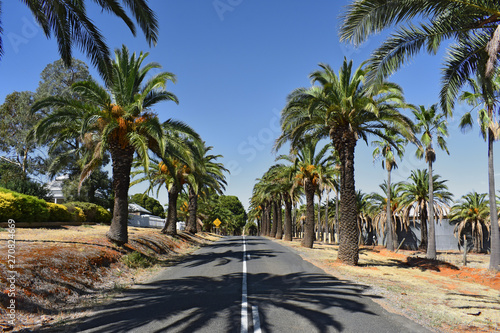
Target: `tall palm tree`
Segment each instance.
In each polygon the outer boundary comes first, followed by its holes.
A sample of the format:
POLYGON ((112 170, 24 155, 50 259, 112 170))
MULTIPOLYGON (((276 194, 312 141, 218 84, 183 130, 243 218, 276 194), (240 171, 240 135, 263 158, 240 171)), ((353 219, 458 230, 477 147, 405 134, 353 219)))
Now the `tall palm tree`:
MULTIPOLYGON (((447 114, 451 114, 456 100, 462 88, 470 78, 476 76, 481 77, 485 93, 492 90, 489 81, 498 70, 498 56, 500 49, 500 2, 487 0, 468 0, 464 1, 442 0, 401 1, 393 0, 357 0, 348 8, 341 31, 341 40, 350 41, 356 44, 362 43, 371 35, 394 25, 399 25, 398 30, 387 39, 373 54, 368 65, 371 69, 370 80, 377 82, 393 73, 403 64, 420 50, 426 49, 428 53, 436 53, 443 41, 451 39, 456 42, 449 47, 444 66, 440 99, 441 107, 447 114), (418 27, 413 24, 414 18, 421 19, 423 23, 418 27)), ((496 226, 499 220, 495 208, 490 205, 490 218, 493 225, 490 262, 489 269, 500 270, 500 231, 496 226)), ((494 128, 498 126, 496 122, 491 122, 492 128, 488 128, 488 158, 489 196, 490 202, 494 202, 495 194, 493 155, 494 128)), ((488 105, 487 113, 492 115, 492 105, 488 105)))
POLYGON ((296 149, 293 153, 294 161, 294 174, 296 185, 303 187, 306 199, 306 218, 304 230, 304 235, 301 244, 304 247, 312 248, 314 240, 314 229, 315 225, 314 218, 314 196, 320 184, 320 169, 329 167, 332 163, 331 158, 331 154, 328 154, 331 149, 331 144, 326 144, 317 152, 319 139, 311 137, 307 137, 300 142, 292 146, 296 149))
POLYGON ((438 113, 436 103, 429 108, 425 108, 425 106, 413 107, 412 111, 416 121, 415 128, 417 133, 421 134, 420 141, 417 145, 416 157, 421 158, 425 157, 425 161, 428 163, 429 195, 429 221, 428 236, 427 253, 426 255, 428 259, 436 259, 436 244, 435 237, 434 210, 433 169, 433 164, 436 159, 436 154, 433 145, 434 140, 438 147, 449 154, 446 143, 445 138, 448 134, 446 117, 444 113, 438 113))
POLYGON ((429 187, 430 178, 427 170, 413 170, 409 178, 409 182, 403 182, 400 187, 402 192, 401 197, 400 209, 399 210, 404 223, 407 226, 412 218, 414 224, 419 218, 421 227, 421 239, 420 248, 424 250, 428 249, 428 241, 427 222, 431 211, 433 215, 433 219, 440 220, 446 215, 448 207, 452 200, 452 194, 449 192, 444 180, 439 180, 440 175, 433 175, 432 180, 432 187, 429 187), (432 210, 429 209, 430 201, 429 189, 432 188, 433 193, 432 210))
POLYGON ((398 221, 401 225, 401 229, 405 226, 403 221, 398 214, 398 210, 401 204, 401 183, 392 183, 388 187, 388 182, 384 181, 379 187, 385 195, 373 193, 369 196, 372 204, 373 226, 377 233, 381 235, 387 234, 386 243, 387 248, 389 248, 389 241, 397 241, 396 235, 397 225, 398 221), (389 193, 391 197, 386 197, 387 193, 389 193), (389 205, 389 210, 386 209, 389 205))
MULTIPOLYGON (((100 74, 107 82, 113 74, 109 49, 101 33, 88 16, 86 2, 82 0, 69 1, 65 0, 38 1, 28 0, 22 0, 27 6, 33 15, 35 20, 43 30, 45 35, 49 38, 54 35, 56 39, 60 55, 68 67, 72 61, 72 49, 75 44, 87 53, 93 65, 97 67, 100 74)), ((158 38, 158 24, 156 16, 145 0, 92 0, 106 12, 111 13, 123 20, 135 37, 136 27, 125 11, 123 5, 128 9, 142 30, 150 46, 156 45, 158 38)), ((4 53, 2 41, 0 37, 0 56, 4 53)), ((3 28, 0 24, 0 34, 3 28)), ((0 2, 1 9, 2 1, 0 2)))
POLYGON ((489 204, 486 193, 482 194, 478 194, 477 192, 471 192, 461 197, 460 201, 451 207, 449 218, 450 222, 456 224, 454 232, 460 242, 462 233, 467 227, 471 228, 474 245, 474 249, 476 253, 479 253, 482 247, 484 235, 483 232, 483 226, 489 231, 490 227, 489 220, 489 204))
MULTIPOLYGON (((493 145, 494 141, 499 139, 500 135, 500 125, 494 114, 494 110, 500 103, 500 74, 496 73, 493 77, 487 77, 479 73, 476 79, 470 79, 469 84, 472 90, 471 92, 466 91, 461 94, 460 99, 465 101, 475 108, 479 108, 478 113, 478 118, 480 126, 480 131, 483 137, 488 142, 488 174, 489 202, 496 202, 495 191, 495 185, 494 156, 493 145)), ((489 269, 500 270, 500 230, 496 227, 499 223, 496 205, 490 205, 490 221, 492 226, 491 231, 491 252, 489 269)), ((470 111, 462 116, 460 123, 461 129, 465 131, 473 127, 473 119, 470 111)))
POLYGON ((197 230, 196 225, 197 217, 198 197, 209 189, 212 190, 221 195, 227 184, 225 180, 224 172, 230 172, 220 163, 216 162, 217 159, 222 157, 222 155, 217 155, 209 154, 213 147, 211 146, 206 146, 204 142, 197 149, 198 158, 194 159, 200 161, 194 171, 187 178, 189 190, 188 219, 186 227, 186 231, 195 234, 197 230))
MULTIPOLYGON (((156 104, 162 101, 171 101, 178 102, 176 96, 166 90, 166 81, 175 81, 175 76, 168 72, 162 72, 146 80, 147 74, 153 69, 162 68, 157 62, 141 66, 148 54, 141 53, 137 56, 135 52, 130 55, 128 49, 124 46, 115 51, 116 58, 112 65, 113 79, 104 88, 93 80, 77 82, 71 88, 81 96, 81 100, 55 97, 49 97, 33 105, 33 111, 46 107, 58 107, 59 110, 49 115, 45 123, 69 123, 83 118, 79 135, 83 144, 93 150, 92 158, 83 169, 81 177, 82 183, 100 163, 105 152, 109 152, 112 160, 113 186, 115 196, 112 223, 107 235, 110 240, 122 245, 128 241, 127 225, 128 221, 128 192, 130 181, 130 175, 134 154, 138 155, 147 169, 149 165, 148 150, 154 147, 158 152, 163 134, 161 125, 157 116, 149 110, 156 104)), ((35 134, 39 136, 42 128, 38 127, 35 134)))
POLYGON ((396 155, 401 159, 404 154, 404 147, 408 141, 395 133, 386 131, 385 136, 387 137, 380 140, 375 140, 371 143, 376 146, 373 155, 374 159, 383 158, 382 165, 387 171, 387 196, 386 217, 388 220, 386 224, 387 226, 387 249, 390 251, 394 251, 394 244, 391 217, 391 175, 392 169, 397 168, 396 155))
POLYGON ((353 70, 351 61, 344 60, 338 75, 328 65, 320 64, 321 70, 313 72, 310 76, 313 84, 318 83, 310 88, 298 88, 288 96, 287 104, 282 112, 281 119, 282 135, 277 139, 276 149, 289 140, 294 147, 306 134, 318 138, 329 138, 339 157, 341 178, 340 183, 340 216, 341 214, 339 258, 342 262, 353 265, 357 264, 359 256, 355 182, 354 177, 354 151, 358 140, 363 139, 366 143, 368 135, 372 134, 383 138, 382 130, 387 129, 402 133, 407 137, 412 137, 411 127, 411 121, 397 110, 403 105, 402 91, 397 85, 386 82, 373 88, 364 84, 366 70, 361 66, 353 70))

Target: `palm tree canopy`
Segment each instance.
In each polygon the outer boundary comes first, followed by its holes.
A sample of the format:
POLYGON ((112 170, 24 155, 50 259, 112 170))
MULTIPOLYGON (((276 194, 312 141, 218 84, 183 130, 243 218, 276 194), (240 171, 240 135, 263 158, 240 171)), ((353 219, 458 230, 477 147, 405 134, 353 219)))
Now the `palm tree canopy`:
MULTIPOLYGON (((90 1, 80 0, 53 0, 49 1, 29 0, 21 0, 29 9, 48 38, 54 36, 57 40, 60 56, 67 65, 71 64, 73 44, 75 44, 85 51, 104 79, 108 81, 111 77, 111 65, 110 52, 101 33, 88 16, 86 4, 90 1)), ((147 0, 91 0, 105 11, 119 17, 127 26, 135 37, 136 27, 125 11, 124 7, 129 10, 143 32, 150 46, 156 45, 158 38, 158 24, 155 12, 148 7, 147 0)), ((2 27, 0 24, 0 56, 3 55, 2 32, 2 27)))
POLYGON ((357 140, 362 138, 366 143, 368 134, 384 137, 383 129, 391 130, 402 134, 409 139, 413 138, 411 121, 400 113, 397 109, 405 106, 401 88, 395 84, 386 82, 382 85, 378 86, 375 92, 370 90, 365 84, 366 69, 362 65, 354 70, 352 62, 345 59, 337 75, 327 64, 319 64, 321 69, 310 74, 313 86, 309 88, 300 88, 293 91, 287 98, 287 104, 283 110, 281 120, 282 134, 276 142, 275 149, 279 149, 285 142, 290 141, 292 146, 297 146, 304 136, 333 139, 347 132, 357 140))
POLYGON ((395 168, 397 168, 396 157, 402 158, 404 154, 404 150, 406 143, 407 145, 408 140, 393 132, 390 131, 386 132, 384 137, 379 140, 372 141, 372 145, 377 146, 373 152, 373 157, 375 161, 378 158, 383 158, 382 167, 389 171, 395 168))
POLYGON ((488 76, 494 71, 498 63, 497 55, 500 49, 500 2, 489 0, 415 0, 411 1, 389 0, 357 0, 348 6, 347 12, 342 16, 343 22, 340 34, 341 40, 359 44, 367 40, 369 36, 395 25, 398 29, 374 52, 367 65, 371 70, 368 76, 369 81, 382 82, 383 78, 389 76, 420 51, 424 50, 434 55, 445 40, 456 41, 448 50, 444 66, 441 93, 440 91, 441 106, 447 114, 451 114, 457 96, 467 79, 479 71, 488 76), (415 24, 415 20, 420 20, 419 25, 415 24))
POLYGON ((417 133, 421 134, 420 138, 420 142, 417 146, 416 156, 419 158, 425 157, 426 162, 435 162, 435 153, 432 145, 435 140, 439 148, 443 150, 448 154, 449 153, 445 139, 448 135, 446 116, 444 113, 437 113, 437 104, 435 104, 428 108, 421 105, 417 107, 413 106, 412 108, 412 112, 416 120, 415 128, 417 133))

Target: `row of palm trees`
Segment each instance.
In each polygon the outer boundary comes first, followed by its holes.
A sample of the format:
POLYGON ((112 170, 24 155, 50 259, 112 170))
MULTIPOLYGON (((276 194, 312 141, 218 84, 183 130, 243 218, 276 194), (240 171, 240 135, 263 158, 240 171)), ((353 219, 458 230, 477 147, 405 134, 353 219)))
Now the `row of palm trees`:
MULTIPOLYGON (((342 17, 343 23, 340 30, 340 40, 359 45, 371 36, 388 28, 396 29, 372 54, 367 63, 368 71, 366 77, 367 85, 377 87, 384 84, 386 78, 398 70, 410 59, 422 50, 435 55, 444 41, 451 41, 443 66, 440 96, 440 105, 447 115, 451 115, 462 89, 475 77, 477 85, 472 84, 473 90, 472 95, 475 106, 480 105, 479 115, 481 130, 488 142, 488 190, 489 202, 495 202, 495 193, 493 143, 499 136, 499 125, 496 117, 499 89, 494 82, 499 70, 498 61, 500 50, 500 3, 496 1, 480 0, 468 0, 462 1, 440 0, 399 1, 393 0, 356 0, 351 3, 342 17)), ((489 269, 500 270, 500 234, 496 205, 490 205, 491 237, 491 252, 489 269)), ((472 123, 469 113, 462 118, 462 124, 467 126, 472 123)))
POLYGON ((69 141, 77 142, 76 148, 66 150, 61 153, 81 162, 80 186, 101 163, 108 152, 111 157, 114 195, 113 218, 107 237, 112 241, 122 245, 128 241, 128 192, 130 186, 146 180, 150 183, 148 191, 159 190, 164 185, 168 191, 169 203, 166 224, 162 231, 170 235, 176 234, 177 211, 177 196, 187 186, 189 194, 189 217, 186 229, 194 234, 197 230, 196 223, 198 199, 222 192, 226 184, 224 174, 227 170, 216 160, 222 156, 210 154, 211 150, 194 130, 182 122, 170 119, 162 123, 152 107, 163 101, 178 102, 177 97, 166 89, 167 81, 175 82, 175 76, 168 72, 160 72, 151 76, 151 70, 162 68, 158 63, 143 64, 148 53, 130 54, 127 47, 115 50, 115 59, 112 65, 112 76, 106 80, 104 87, 92 79, 74 83, 71 88, 73 93, 71 97, 63 96, 52 96, 37 102, 32 108, 33 112, 43 111, 48 112, 34 129, 34 136, 42 143, 49 143, 52 149, 63 146, 69 141), (139 177, 131 183, 131 176, 139 177))
MULTIPOLYGON (((499 136, 499 125, 495 115, 500 90, 495 83, 498 73, 498 63, 500 27, 500 3, 483 0, 474 1, 430 0, 415 1, 374 0, 355 0, 347 8, 340 31, 341 40, 358 45, 367 40, 370 36, 394 25, 397 31, 388 37, 373 53, 365 65, 353 71, 352 63, 345 60, 337 75, 328 65, 320 64, 321 69, 311 74, 312 87, 297 89, 289 95, 281 119, 282 134, 277 141, 276 150, 288 141, 292 152, 300 147, 307 138, 329 139, 338 157, 340 204, 340 230, 339 260, 349 264, 358 264, 358 237, 355 182, 354 175, 354 152, 358 139, 366 140, 369 134, 390 142, 392 147, 397 150, 397 146, 389 137, 395 133, 402 135, 406 140, 417 142, 411 121, 397 110, 405 107, 400 87, 385 80, 409 59, 423 49, 434 55, 444 40, 453 40, 444 65, 440 103, 446 116, 451 114, 462 89, 476 77, 476 84, 472 83, 473 93, 462 97, 482 109, 478 112, 482 131, 488 143, 489 202, 495 203, 493 143, 499 136)), ((432 137, 424 132, 421 139, 421 156, 425 156, 429 166, 429 190, 431 203, 429 209, 429 240, 427 257, 435 259, 434 229, 432 206, 432 166, 436 155, 432 145, 432 137)), ((490 269, 500 270, 500 233, 496 205, 490 205, 491 243, 490 269)), ((385 149, 389 181, 392 168, 390 149, 385 149)), ((470 113, 462 118, 461 124, 466 127, 472 123, 470 113)), ((307 193, 313 189, 310 179, 303 183, 307 193)), ((387 218, 390 218, 390 199, 387 203, 387 218)), ((387 197, 390 198, 390 184, 387 185, 387 197)))
MULTIPOLYGON (((412 208, 419 213, 423 224, 422 239, 429 258, 436 259, 435 233, 434 229, 435 207, 443 198, 433 199, 440 191, 434 189, 433 163, 437 160, 434 144, 448 153, 445 138, 448 134, 445 113, 438 113, 436 104, 429 108, 413 106, 405 103, 401 88, 387 81, 375 86, 368 85, 364 79, 369 70, 362 66, 353 71, 352 64, 345 59, 337 75, 328 65, 320 64, 321 70, 311 73, 312 87, 295 89, 288 97, 281 119, 282 134, 277 140, 275 149, 279 149, 284 143, 290 143, 289 161, 293 162, 293 166, 274 165, 259 181, 255 187, 252 199, 252 208, 262 208, 263 231, 266 235, 271 205, 279 205, 281 199, 272 188, 275 182, 285 183, 283 175, 276 182, 274 168, 290 168, 286 190, 292 198, 299 195, 293 191, 303 186, 306 202, 306 218, 302 246, 312 247, 314 236, 314 194, 321 186, 336 189, 340 196, 339 251, 339 259, 349 264, 356 264, 358 259, 359 229, 359 213, 354 182, 354 151, 357 141, 361 138, 368 143, 368 134, 380 138, 372 142, 376 147, 373 156, 382 158, 382 165, 387 171, 385 225, 387 229, 387 248, 394 251, 392 223, 395 208, 392 199, 391 171, 397 166, 396 157, 403 155, 405 145, 410 141, 417 145, 416 156, 425 159, 428 164, 426 187, 430 202, 423 208, 412 208), (333 143, 324 146, 320 154, 316 154, 318 140, 329 137, 333 143), (415 122, 398 111, 404 108, 412 109, 415 122)), ((279 217, 270 230, 270 236, 276 236, 275 228, 280 226, 279 217)), ((289 221, 285 218, 285 227, 289 221)))

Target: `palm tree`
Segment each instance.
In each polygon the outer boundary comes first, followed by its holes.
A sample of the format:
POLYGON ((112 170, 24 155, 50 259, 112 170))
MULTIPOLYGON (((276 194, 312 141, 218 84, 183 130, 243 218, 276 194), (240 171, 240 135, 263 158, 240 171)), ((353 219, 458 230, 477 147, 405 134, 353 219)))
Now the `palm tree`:
POLYGON ((341 217, 340 228, 340 235, 339 258, 342 262, 353 265, 357 264, 359 256, 355 182, 354 177, 354 151, 358 140, 363 139, 366 143, 369 133, 383 138, 382 130, 386 129, 402 133, 407 137, 412 137, 410 120, 398 112, 397 108, 403 105, 403 99, 401 90, 397 85, 386 82, 375 87, 371 87, 364 84, 364 78, 367 71, 361 66, 353 71, 352 62, 345 59, 337 77, 329 65, 320 64, 321 70, 313 72, 310 76, 313 84, 320 83, 309 88, 300 88, 291 93, 288 97, 287 104, 282 112, 281 119, 282 135, 277 139, 276 149, 289 140, 293 148, 306 134, 318 138, 329 138, 339 157, 341 178, 340 183, 340 213, 341 217))
MULTIPOLYGON (((497 71, 500 46, 500 2, 487 0, 467 1, 441 0, 401 1, 391 0, 359 0, 350 5, 344 17, 344 23, 341 29, 341 40, 350 41, 356 44, 362 43, 371 35, 391 26, 400 24, 397 32, 387 39, 373 54, 368 66, 371 68, 370 81, 378 82, 396 71, 399 67, 420 50, 425 48, 427 52, 435 54, 443 41, 450 39, 456 41, 449 49, 445 59, 440 97, 441 107, 447 114, 451 114, 456 100, 462 88, 471 77, 476 76, 481 77, 483 93, 490 94, 492 85, 489 81, 497 71), (423 20, 420 27, 415 26, 412 19, 417 17, 423 20)), ((498 218, 495 207, 490 205, 490 218, 493 226, 489 269, 500 270, 500 230, 496 227, 498 218)), ((498 124, 489 117, 488 142, 488 154, 489 200, 494 203, 495 193, 493 157, 493 142, 498 124)), ((493 115, 493 104, 487 104, 487 114, 493 115)))
POLYGON ((422 133, 419 144, 417 146, 416 156, 421 159, 423 156, 428 164, 429 194, 429 221, 428 236, 427 253, 426 255, 428 259, 436 259, 436 249, 435 232, 434 215, 433 211, 434 207, 433 172, 433 164, 436 159, 436 154, 433 145, 433 141, 435 140, 439 148, 445 151, 449 154, 445 139, 448 135, 447 124, 444 113, 437 113, 437 105, 435 104, 426 110, 425 106, 413 107, 412 111, 416 119, 416 123, 415 127, 418 134, 422 133))
POLYGON ((389 249, 389 242, 397 241, 396 233, 397 227, 397 222, 401 223, 401 228, 405 227, 404 222, 398 214, 398 210, 401 204, 401 183, 392 183, 388 187, 388 182, 384 181, 379 187, 385 195, 381 195, 377 193, 373 193, 369 196, 372 203, 373 225, 378 234, 382 235, 387 234, 386 243, 387 248, 389 249), (390 198, 386 197, 387 193, 390 193, 390 198))
MULTIPOLYGON (((146 168, 150 165, 148 153, 150 147, 158 147, 163 135, 162 127, 156 115, 148 110, 160 101, 171 101, 178 102, 176 97, 165 89, 167 81, 175 81, 175 77, 172 73, 162 72, 145 81, 145 76, 153 69, 162 67, 153 62, 141 67, 148 54, 130 55, 128 49, 124 46, 115 51, 116 58, 113 64, 113 81, 108 84, 106 89, 93 80, 75 83, 72 89, 81 96, 81 100, 55 97, 49 97, 33 105, 33 111, 46 107, 58 107, 59 109, 47 117, 44 124, 80 122, 81 126, 79 137, 83 144, 92 150, 92 158, 82 170, 80 185, 101 162, 105 152, 109 151, 112 160, 113 188, 115 195, 112 224, 106 236, 111 240, 121 245, 128 241, 127 225, 128 221, 128 192, 130 181, 130 175, 134 154, 139 156, 146 168)), ((40 138, 42 128, 38 127, 35 134, 40 138)))
POLYGON ((343 24, 341 28, 341 41, 348 41, 357 45, 363 43, 372 35, 392 26, 397 26, 397 30, 373 53, 368 65, 371 70, 368 76, 370 80, 380 81, 396 71, 419 51, 425 50, 430 54, 436 54, 443 41, 452 39, 456 42, 449 48, 445 60, 442 83, 442 89, 440 93, 441 107, 450 115, 456 98, 467 79, 474 73, 481 73, 489 77, 494 73, 500 48, 498 41, 500 37, 500 3, 496 1, 482 0, 467 1, 439 0, 402 1, 394 0, 357 0, 352 3, 343 17, 343 24), (420 27, 414 24, 414 17, 421 20, 420 27))
MULTIPOLYGON (((96 66, 103 79, 107 81, 112 77, 113 73, 109 49, 105 43, 104 37, 88 16, 84 0, 70 1, 63 0, 41 1, 32 1, 23 0, 48 38, 54 35, 57 41, 60 56, 67 66, 71 66, 72 58, 72 49, 74 44, 78 45, 80 49, 84 50, 91 59, 92 64, 96 66)), ((158 38, 158 23, 154 11, 149 8, 145 0, 125 0, 121 1, 111 0, 92 0, 106 11, 115 15, 123 20, 135 37, 136 29, 134 24, 128 16, 121 3, 129 10, 143 31, 150 46, 156 45, 158 38)), ((0 37, 0 57, 4 52, 0 37)), ((0 24, 0 34, 3 28, 0 24)))
POLYGON ((331 156, 326 156, 331 148, 331 144, 327 144, 317 151, 319 139, 307 136, 304 140, 292 146, 297 150, 293 152, 294 162, 294 174, 296 185, 303 187, 306 199, 306 220, 304 230, 304 235, 301 244, 304 247, 312 248, 314 240, 314 196, 320 184, 320 169, 329 167, 332 163, 331 156))
POLYGON ((489 203, 486 197, 486 193, 482 194, 478 194, 477 192, 471 192, 461 197, 461 201, 452 206, 449 216, 450 222, 456 224, 454 232, 460 242, 462 233, 467 227, 471 228, 474 245, 474 249, 476 253, 479 253, 482 247, 484 235, 483 232, 484 228, 490 229, 489 218, 489 203))
POLYGON ((403 182, 400 187, 402 192, 401 196, 400 211, 401 217, 405 225, 410 224, 411 214, 414 216, 412 218, 414 225, 417 218, 420 220, 421 228, 421 241, 420 248, 424 250, 428 249, 428 241, 427 222, 431 211, 434 216, 432 217, 440 220, 447 214, 448 205, 452 199, 452 194, 449 192, 444 180, 439 180, 440 175, 433 175, 432 180, 432 187, 429 187, 429 175, 427 170, 413 170, 409 178, 410 182, 403 182), (429 188, 432 188, 433 192, 432 210, 429 209, 430 201, 429 188))
MULTIPOLYGON (((469 82, 472 92, 464 92, 459 98, 475 108, 482 106, 485 107, 478 110, 478 115, 480 127, 480 131, 483 137, 488 143, 488 173, 489 195, 489 202, 496 202, 495 193, 495 179, 493 145, 494 141, 499 139, 500 133, 500 126, 493 112, 495 108, 500 102, 500 76, 498 73, 493 77, 487 77, 479 73, 476 80, 470 78, 469 82)), ((489 269, 500 270, 500 232, 498 227, 491 228, 491 252, 489 269)), ((462 116, 460 123, 460 128, 464 131, 472 128, 473 122, 471 112, 468 112, 462 116)), ((492 226, 497 226, 499 223, 496 205, 490 205, 490 220, 492 226)))
POLYGON ((374 231, 378 228, 374 228, 374 222, 373 224, 376 208, 373 202, 373 196, 364 193, 359 189, 356 194, 356 198, 358 215, 358 227, 360 232, 359 243, 361 245, 372 245, 374 240, 374 231), (363 234, 364 229, 366 233, 366 239, 363 234))
POLYGON ((200 162, 192 173, 188 176, 187 180, 189 185, 188 210, 188 219, 186 229, 186 231, 195 234, 197 230, 196 225, 197 217, 198 197, 209 189, 221 195, 227 184, 223 172, 230 172, 220 163, 216 162, 217 159, 222 157, 222 155, 213 155, 208 153, 214 148, 211 146, 206 146, 204 142, 198 147, 197 152, 198 158, 194 159, 200 162))
POLYGON ((376 140, 371 143, 376 146, 376 147, 373 153, 374 160, 380 157, 384 159, 381 166, 387 170, 387 199, 386 216, 388 220, 386 224, 387 226, 387 249, 390 251, 394 251, 394 244, 391 217, 391 206, 390 202, 391 194, 391 173, 392 169, 397 168, 396 155, 401 159, 404 154, 404 147, 407 143, 407 140, 392 132, 386 132, 385 135, 387 137, 380 140, 376 140))

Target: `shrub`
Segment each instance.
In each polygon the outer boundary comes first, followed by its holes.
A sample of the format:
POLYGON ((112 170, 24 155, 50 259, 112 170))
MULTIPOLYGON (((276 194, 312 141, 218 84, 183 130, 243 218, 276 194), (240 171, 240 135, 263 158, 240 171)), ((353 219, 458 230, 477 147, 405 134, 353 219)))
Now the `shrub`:
POLYGON ((2 188, 0 188, 0 221, 5 222, 9 219, 13 219, 19 222, 44 222, 48 220, 49 216, 49 210, 45 201, 36 197, 22 194, 2 188))
POLYGON ((59 204, 51 203, 47 203, 48 208, 49 212, 49 216, 48 220, 51 222, 68 222, 73 221, 73 217, 72 213, 70 213, 67 207, 63 205, 59 204))
POLYGON ((83 211, 84 217, 84 222, 90 222, 110 224, 112 217, 111 213, 105 209, 101 206, 92 203, 84 202, 70 202, 64 204, 70 211, 75 208, 79 208, 83 211))
POLYGON ((135 251, 126 255, 125 255, 121 258, 122 262, 130 268, 146 268, 151 266, 155 264, 155 259, 142 254, 142 253, 135 251))
POLYGON ((74 222, 84 222, 86 221, 86 217, 83 210, 81 208, 74 206, 66 206, 66 204, 64 204, 71 216, 71 221, 74 222))

